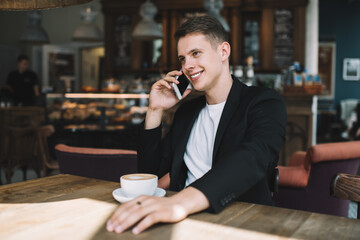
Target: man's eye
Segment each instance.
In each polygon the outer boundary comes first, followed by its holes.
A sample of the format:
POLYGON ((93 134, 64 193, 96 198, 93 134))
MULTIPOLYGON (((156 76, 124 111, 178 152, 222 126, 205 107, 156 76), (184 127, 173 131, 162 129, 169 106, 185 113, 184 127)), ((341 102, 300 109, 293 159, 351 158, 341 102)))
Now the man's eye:
POLYGON ((200 52, 196 51, 192 53, 194 54, 192 55, 196 56, 200 55, 200 52))

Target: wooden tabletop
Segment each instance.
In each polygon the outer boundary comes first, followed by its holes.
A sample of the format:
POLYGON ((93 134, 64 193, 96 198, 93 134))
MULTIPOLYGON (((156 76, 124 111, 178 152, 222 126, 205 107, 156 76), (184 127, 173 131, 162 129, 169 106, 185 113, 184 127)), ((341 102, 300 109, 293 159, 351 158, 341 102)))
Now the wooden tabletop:
POLYGON ((129 231, 119 235, 114 233, 110 233, 105 230, 106 221, 119 204, 112 196, 112 191, 119 187, 118 183, 68 175, 57 175, 55 176, 2 186, 0 188, 0 239, 115 239, 152 239, 156 240, 167 239, 176 240, 184 239, 188 240, 193 239, 285 239, 289 238, 296 239, 360 239, 360 220, 332 216, 239 202, 233 203, 219 214, 201 213, 193 215, 178 224, 159 224, 144 232, 139 235, 134 235, 129 231))

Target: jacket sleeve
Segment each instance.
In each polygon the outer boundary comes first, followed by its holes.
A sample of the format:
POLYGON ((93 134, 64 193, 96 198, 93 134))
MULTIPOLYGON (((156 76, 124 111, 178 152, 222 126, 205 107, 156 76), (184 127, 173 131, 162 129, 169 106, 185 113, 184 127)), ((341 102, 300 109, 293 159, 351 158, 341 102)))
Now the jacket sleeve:
POLYGON ((210 211, 217 212, 221 211, 226 205, 250 191, 256 184, 266 178, 269 165, 277 164, 279 153, 281 149, 285 138, 286 116, 286 110, 285 105, 281 97, 274 90, 264 92, 255 96, 249 103, 244 116, 236 115, 234 121, 238 121, 238 124, 232 124, 226 131, 221 141, 221 144, 217 153, 214 157, 212 169, 208 171, 205 175, 190 185, 201 191, 208 199, 210 203, 210 211))
POLYGON ((138 170, 140 172, 147 173, 151 173, 156 175, 160 178, 168 172, 170 171, 171 162, 170 153, 170 137, 168 137, 169 133, 162 141, 162 125, 156 128, 148 130, 144 129, 144 124, 142 124, 137 154, 138 170))

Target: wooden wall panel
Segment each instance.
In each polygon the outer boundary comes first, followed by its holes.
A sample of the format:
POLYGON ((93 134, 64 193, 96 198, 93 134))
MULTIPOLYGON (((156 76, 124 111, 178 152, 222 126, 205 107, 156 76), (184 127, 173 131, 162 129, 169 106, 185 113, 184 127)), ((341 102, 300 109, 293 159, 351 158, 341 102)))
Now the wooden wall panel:
POLYGON ((104 16, 105 32, 104 37, 105 43, 105 62, 104 66, 105 76, 108 77, 107 75, 110 75, 114 70, 114 60, 113 62, 114 56, 114 51, 113 51, 115 44, 115 39, 113 34, 114 28, 114 21, 113 23, 114 18, 111 13, 104 16))
POLYGON ((169 39, 170 37, 170 51, 169 49, 170 55, 170 69, 178 68, 179 63, 177 55, 177 45, 175 40, 174 37, 173 37, 179 25, 179 12, 178 14, 176 10, 171 10, 170 22, 171 28, 170 26, 171 29, 169 39))
POLYGON ((230 25, 231 32, 230 37, 231 48, 231 53, 230 60, 231 58, 230 64, 235 66, 236 65, 240 65, 241 63, 242 47, 242 24, 240 12, 239 8, 231 8, 230 14, 230 18, 231 20, 229 25, 230 25))
POLYGON ((273 67, 273 57, 274 35, 273 27, 274 23, 274 9, 263 9, 262 12, 262 16, 260 30, 261 31, 260 36, 260 61, 261 67, 265 69, 269 69, 273 67))
POLYGON ((169 53, 169 40, 168 42, 169 34, 169 20, 168 11, 163 10, 162 13, 162 19, 163 35, 162 50, 160 72, 165 66, 165 65, 169 60, 168 58, 170 54, 169 53))
POLYGON ((294 60, 296 60, 303 64, 305 63, 305 30, 306 12, 306 8, 304 7, 300 7, 295 9, 294 14, 294 60))
MULTIPOLYGON (((259 51, 260 66, 256 69, 264 72, 279 72, 281 67, 275 67, 274 62, 274 10, 278 8, 286 8, 294 10, 294 58, 302 63, 304 62, 305 50, 305 17, 307 0, 281 1, 283 0, 223 0, 224 8, 221 14, 227 20, 231 30, 229 37, 232 48, 230 59, 231 65, 239 65, 242 63, 243 51, 243 17, 249 13, 259 13, 260 32, 259 51)), ((128 14, 132 16, 134 27, 140 19, 139 13, 139 9, 144 0, 102 0, 103 10, 105 17, 105 68, 107 73, 114 74, 114 72, 131 71, 136 71, 143 70, 142 61, 143 63, 142 49, 146 44, 133 40, 132 47, 131 64, 131 68, 122 68, 116 67, 114 63, 115 55, 114 50, 116 46, 115 39, 115 19, 120 14, 128 14)), ((163 24, 163 32, 164 34, 160 70, 166 71, 180 67, 177 57, 176 41, 173 37, 176 30, 180 23, 182 17, 188 12, 204 12, 203 5, 204 0, 151 0, 158 8, 157 20, 163 24)), ((143 69, 149 71, 158 71, 153 67, 152 69, 143 69)))

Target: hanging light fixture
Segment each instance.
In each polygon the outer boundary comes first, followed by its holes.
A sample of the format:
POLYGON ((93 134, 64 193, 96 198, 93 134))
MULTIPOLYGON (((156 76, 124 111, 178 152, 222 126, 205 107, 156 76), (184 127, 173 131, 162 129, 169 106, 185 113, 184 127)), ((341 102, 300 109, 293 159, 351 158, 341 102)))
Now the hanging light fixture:
POLYGON ((31 43, 35 43, 39 44, 48 43, 49 41, 48 35, 47 35, 46 31, 42 28, 41 23, 41 15, 40 11, 31 11, 27 13, 28 20, 28 24, 25 30, 20 39, 21 42, 31 43))
POLYGON ((87 3, 93 0, 0 0, 0 10, 33 10, 48 9, 52 8, 65 7, 74 5, 87 3))
POLYGON ((143 40, 151 40, 158 39, 163 37, 162 31, 159 26, 155 21, 154 18, 157 12, 157 8, 156 7, 150 0, 146 0, 146 2, 141 5, 139 13, 141 15, 142 19, 134 29, 133 33, 132 34, 133 38, 143 40))
POLYGON ((221 9, 223 8, 223 4, 222 0, 205 0, 204 3, 204 7, 207 12, 207 14, 216 18, 222 25, 226 32, 230 32, 230 30, 229 26, 226 21, 220 14, 221 9))
POLYGON ((98 42, 103 40, 102 32, 101 31, 95 23, 95 20, 98 14, 93 8, 92 6, 88 6, 80 10, 81 17, 82 21, 80 25, 75 29, 73 36, 73 40, 76 41, 85 41, 98 42))

